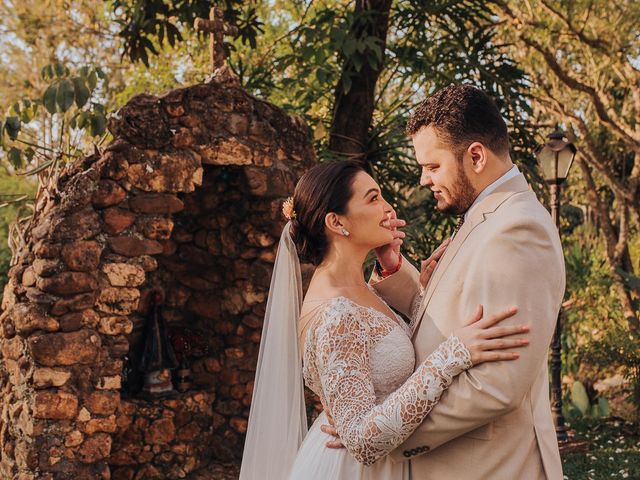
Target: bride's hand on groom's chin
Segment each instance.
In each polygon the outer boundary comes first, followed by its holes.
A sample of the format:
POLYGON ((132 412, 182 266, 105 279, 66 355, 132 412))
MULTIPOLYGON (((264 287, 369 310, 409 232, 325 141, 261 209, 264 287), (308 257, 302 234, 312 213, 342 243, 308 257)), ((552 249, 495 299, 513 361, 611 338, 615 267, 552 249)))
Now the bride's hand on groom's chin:
POLYGON ((391 212, 388 221, 383 222, 383 226, 391 231, 393 235, 393 240, 389 243, 376 249, 376 254, 379 262, 383 269, 387 270, 391 270, 397 266, 398 262, 398 257, 403 240, 407 236, 404 232, 398 229, 406 226, 406 221, 397 218, 395 212, 391 212))

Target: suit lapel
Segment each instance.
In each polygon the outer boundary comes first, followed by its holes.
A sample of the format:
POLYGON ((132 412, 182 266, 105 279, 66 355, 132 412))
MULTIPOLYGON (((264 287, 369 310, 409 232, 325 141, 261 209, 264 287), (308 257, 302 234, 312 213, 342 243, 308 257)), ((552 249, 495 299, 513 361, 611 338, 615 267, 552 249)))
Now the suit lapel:
POLYGON ((414 330, 413 337, 415 337, 430 301, 439 283, 446 272, 448 266, 453 260, 463 244, 468 237, 475 228, 486 220, 487 216, 494 212, 509 198, 515 194, 529 190, 529 186, 523 175, 520 174, 501 185, 474 207, 469 217, 462 226, 454 238, 443 256, 440 260, 427 286, 418 314, 418 319, 414 330))

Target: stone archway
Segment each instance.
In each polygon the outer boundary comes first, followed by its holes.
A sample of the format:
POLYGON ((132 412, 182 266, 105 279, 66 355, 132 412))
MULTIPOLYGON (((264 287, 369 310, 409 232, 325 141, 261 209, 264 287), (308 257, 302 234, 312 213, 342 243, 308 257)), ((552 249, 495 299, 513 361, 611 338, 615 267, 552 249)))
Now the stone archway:
POLYGON ((283 224, 280 214, 281 199, 291 194, 297 178, 315 162, 307 128, 301 120, 244 92, 233 77, 220 76, 209 83, 172 91, 162 97, 139 95, 114 115, 109 127, 115 138, 105 151, 77 161, 58 181, 58 196, 36 207, 35 220, 3 294, 0 347, 2 354, 2 411, 0 419, 0 476, 25 480, 31 478, 183 478, 213 457, 227 458, 239 457, 247 418, 265 300, 278 237, 283 224), (205 334, 206 351, 192 362, 194 388, 167 400, 124 399, 121 393, 124 360, 131 347, 140 342, 149 293, 157 288, 165 293, 164 315, 170 326, 188 327, 205 334))

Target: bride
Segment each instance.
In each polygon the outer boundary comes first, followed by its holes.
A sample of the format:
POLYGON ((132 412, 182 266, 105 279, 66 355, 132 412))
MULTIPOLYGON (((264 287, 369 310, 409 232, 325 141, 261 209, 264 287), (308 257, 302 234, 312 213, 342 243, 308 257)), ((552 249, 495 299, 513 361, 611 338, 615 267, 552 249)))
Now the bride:
MULTIPOLYGON (((307 172, 297 184, 293 198, 285 203, 284 212, 289 221, 283 230, 273 273, 263 329, 248 428, 240 476, 240 480, 305 480, 410 479, 409 461, 394 464, 387 455, 398 446, 419 426, 457 374, 482 362, 516 360, 519 354, 500 350, 526 346, 528 340, 507 338, 528 331, 526 326, 497 327, 497 323, 516 314, 515 308, 484 318, 480 305, 465 325, 447 339, 421 364, 417 365, 411 340, 413 321, 408 324, 387 305, 364 280, 363 264, 369 252, 393 250, 401 263, 399 251, 404 233, 390 228, 388 220, 394 215, 393 208, 383 199, 377 183, 355 162, 341 161, 318 165, 307 172), (333 418, 337 432, 346 449, 329 449, 325 444, 334 438, 320 430, 329 421, 324 411, 315 421, 308 433, 302 379, 318 395, 333 418), (312 263, 316 268, 303 301, 299 261, 312 263)), ((446 243, 424 264, 432 267, 444 250, 446 243)), ((428 268, 420 277, 424 288, 429 275, 428 268)), ((414 301, 417 310, 421 299, 414 301)))

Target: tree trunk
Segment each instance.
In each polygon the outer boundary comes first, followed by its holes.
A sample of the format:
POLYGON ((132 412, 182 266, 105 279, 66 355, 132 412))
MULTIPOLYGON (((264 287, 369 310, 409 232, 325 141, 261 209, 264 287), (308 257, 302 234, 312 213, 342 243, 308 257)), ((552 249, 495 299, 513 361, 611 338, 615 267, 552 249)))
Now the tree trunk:
POLYGON ((602 201, 599 195, 589 167, 582 158, 577 158, 576 161, 581 170, 584 179, 588 187, 587 194, 594 208, 606 242, 606 253, 613 283, 623 310, 623 314, 631 332, 640 332, 640 322, 636 314, 630 289, 626 284, 622 272, 635 275, 628 248, 628 207, 624 198, 617 196, 620 224, 617 229, 613 223, 609 214, 609 206, 602 201))
MULTIPOLYGON (((335 102, 330 136, 329 149, 339 156, 366 161, 369 127, 370 129, 374 108, 374 98, 376 84, 385 61, 377 62, 375 70, 368 62, 364 62, 360 71, 356 72, 351 59, 345 57, 340 79, 335 92, 335 102), (346 77, 351 77, 351 88, 345 93, 343 87, 346 77)), ((349 34, 354 39, 370 36, 380 39, 383 55, 387 36, 391 0, 357 0, 355 7, 356 17, 366 15, 372 19, 363 23, 357 21, 349 34)))

